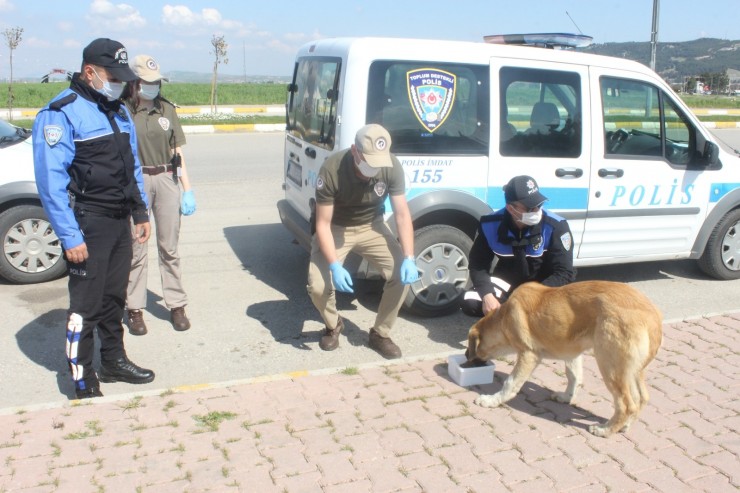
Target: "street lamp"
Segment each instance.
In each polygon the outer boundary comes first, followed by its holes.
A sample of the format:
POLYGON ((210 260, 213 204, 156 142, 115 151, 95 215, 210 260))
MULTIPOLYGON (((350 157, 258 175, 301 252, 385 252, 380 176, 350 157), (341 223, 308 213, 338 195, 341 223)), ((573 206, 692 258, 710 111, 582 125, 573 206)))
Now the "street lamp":
POLYGON ((659 0, 653 0, 653 13, 652 20, 651 43, 651 54, 650 67, 654 72, 656 69, 656 53, 658 38, 658 28, 659 6, 659 0))

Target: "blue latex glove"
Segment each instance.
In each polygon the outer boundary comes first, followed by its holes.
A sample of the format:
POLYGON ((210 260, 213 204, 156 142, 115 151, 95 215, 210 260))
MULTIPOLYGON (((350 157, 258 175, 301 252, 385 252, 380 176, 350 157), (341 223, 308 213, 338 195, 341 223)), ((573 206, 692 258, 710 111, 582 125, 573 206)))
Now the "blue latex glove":
POLYGON ((342 292, 353 293, 351 276, 339 261, 336 261, 329 265, 332 275, 333 284, 336 290, 342 292))
POLYGON ((187 216, 191 215, 195 212, 196 208, 196 204, 193 190, 189 190, 182 193, 181 202, 181 211, 183 215, 187 216))
POLYGON ((409 258, 405 258, 402 263, 400 269, 400 274, 402 285, 411 284, 419 280, 418 271, 416 265, 415 260, 409 258))

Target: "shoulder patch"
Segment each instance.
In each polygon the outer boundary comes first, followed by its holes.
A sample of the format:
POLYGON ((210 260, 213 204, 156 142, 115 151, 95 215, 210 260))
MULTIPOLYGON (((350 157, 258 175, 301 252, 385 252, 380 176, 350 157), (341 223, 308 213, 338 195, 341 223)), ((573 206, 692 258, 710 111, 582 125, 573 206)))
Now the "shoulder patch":
POLYGON ((44 138, 46 142, 49 146, 53 146, 58 143, 61 139, 64 133, 63 127, 59 125, 46 125, 43 129, 44 138))
POLYGON ((560 239, 562 243, 564 248, 566 251, 570 251, 572 244, 572 238, 570 233, 568 232, 560 236, 560 239))
POLYGON ((63 107, 72 102, 76 100, 78 94, 74 93, 71 93, 66 96, 50 103, 49 108, 53 110, 59 111, 63 107))

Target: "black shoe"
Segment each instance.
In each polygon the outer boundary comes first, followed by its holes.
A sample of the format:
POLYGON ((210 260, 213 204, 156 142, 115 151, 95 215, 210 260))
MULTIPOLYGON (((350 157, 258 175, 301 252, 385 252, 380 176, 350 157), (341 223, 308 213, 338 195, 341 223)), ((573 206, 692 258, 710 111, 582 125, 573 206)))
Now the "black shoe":
POLYGON ((118 382, 122 382, 134 384, 142 384, 152 382, 155 376, 154 372, 148 369, 144 369, 139 367, 132 362, 125 356, 115 360, 102 362, 100 370, 97 374, 100 381, 105 383, 118 382))
POLYGON ((77 399, 87 399, 97 397, 104 397, 100 390, 99 385, 95 384, 87 387, 86 389, 75 389, 75 394, 77 399))

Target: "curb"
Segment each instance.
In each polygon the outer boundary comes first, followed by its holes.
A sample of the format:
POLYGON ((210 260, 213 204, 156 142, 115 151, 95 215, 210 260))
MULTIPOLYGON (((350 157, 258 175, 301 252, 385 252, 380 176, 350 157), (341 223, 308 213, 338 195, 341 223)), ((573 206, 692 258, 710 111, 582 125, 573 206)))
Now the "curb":
MULTIPOLYGON (((311 370, 302 370, 257 376, 246 378, 207 383, 184 385, 175 387, 140 390, 96 398, 94 402, 113 402, 130 400, 138 396, 146 397, 159 395, 164 392, 185 393, 195 392, 212 389, 227 388, 236 386, 303 378, 307 377, 336 374, 345 371, 349 368, 360 370, 405 364, 423 361, 438 360, 447 361, 448 356, 455 354, 460 354, 460 350, 451 350, 438 353, 405 357, 393 360, 385 360, 370 362, 353 366, 335 367, 311 370)), ((17 414, 21 412, 29 412, 42 410, 62 408, 78 401, 64 399, 62 395, 61 400, 31 405, 0 408, 0 416, 17 414)))
POLYGON ((278 124, 229 124, 207 125, 182 125, 183 131, 186 135, 187 134, 229 133, 246 132, 268 132, 285 131, 285 123, 280 123, 278 124))
MULTIPOLYGON (((204 125, 183 125, 183 129, 186 134, 260 132, 276 132, 285 130, 285 123, 276 124, 226 124, 204 125)), ((281 105, 268 105, 256 106, 218 107, 218 113, 227 115, 234 114, 246 115, 250 114, 259 115, 284 115, 285 108, 281 105)), ((0 110, 0 118, 8 120, 12 114, 12 119, 34 119, 39 109, 19 109, 10 111, 6 110, 0 110)), ((718 116, 729 115, 740 115, 740 109, 724 109, 692 108, 692 112, 697 116, 703 116, 714 115, 718 116)), ((185 119, 189 117, 211 113, 211 106, 189 106, 177 108, 177 113, 185 119)), ((736 122, 700 122, 706 129, 733 129, 740 128, 740 121, 736 122)), ((619 122, 607 123, 607 127, 619 128, 619 122)), ((522 123, 519 127, 524 128, 522 123)))
MULTIPOLYGON (((188 393, 212 389, 227 388, 236 386, 303 378, 307 377, 336 374, 351 368, 359 370, 392 366, 417 362, 435 360, 442 360, 446 362, 448 357, 460 353, 460 349, 428 354, 404 357, 394 360, 383 360, 365 363, 354 366, 333 367, 313 370, 302 370, 264 375, 240 379, 226 380, 218 382, 184 385, 170 388, 161 388, 135 391, 96 398, 94 402, 113 402, 130 400, 138 396, 154 396, 170 391, 176 393, 188 393)), ((8 415, 41 410, 62 408, 75 401, 60 399, 61 400, 32 405, 0 408, 0 416, 8 415)), ((740 309, 731 309, 727 311, 712 312, 699 315, 663 320, 663 327, 691 320, 705 319, 717 316, 724 316, 740 314, 740 309)))

